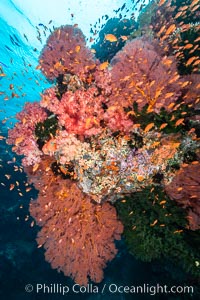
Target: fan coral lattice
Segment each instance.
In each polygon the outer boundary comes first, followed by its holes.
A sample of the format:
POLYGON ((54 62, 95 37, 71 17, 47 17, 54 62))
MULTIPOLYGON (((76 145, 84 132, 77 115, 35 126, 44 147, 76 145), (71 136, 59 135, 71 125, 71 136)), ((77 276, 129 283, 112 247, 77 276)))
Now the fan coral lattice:
MULTIPOLYGON (((46 260, 50 262, 52 267, 64 272, 65 276, 71 276, 79 285, 87 285, 89 277, 95 282, 100 282, 103 278, 103 268, 105 268, 107 262, 113 259, 117 252, 114 243, 114 239, 119 239, 123 229, 123 225, 117 219, 115 208, 108 203, 97 205, 91 202, 90 197, 86 195, 79 189, 75 183, 54 176, 51 170, 45 171, 46 167, 45 159, 34 174, 26 169, 32 181, 37 188, 40 187, 39 196, 37 200, 32 200, 30 207, 30 212, 38 224, 42 228, 38 235, 37 241, 39 246, 43 245, 46 250, 45 254, 46 260)), ((49 165, 50 159, 47 160, 49 165)))

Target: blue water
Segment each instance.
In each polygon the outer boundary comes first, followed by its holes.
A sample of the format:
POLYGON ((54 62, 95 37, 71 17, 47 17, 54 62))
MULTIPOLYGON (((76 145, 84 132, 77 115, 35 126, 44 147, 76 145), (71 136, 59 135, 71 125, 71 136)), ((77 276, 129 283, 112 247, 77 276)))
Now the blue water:
MULTIPOLYGON (((101 17, 108 13, 110 18, 120 16, 116 12, 124 3, 124 1, 105 1, 105 5, 100 1, 82 1, 53 0, 49 1, 0 0, 0 67, 7 76, 0 78, 0 135, 6 135, 8 128, 12 127, 15 120, 15 114, 20 111, 26 101, 30 102, 40 100, 40 93, 51 85, 37 68, 38 62, 38 56, 46 40, 49 31, 44 31, 44 25, 50 28, 66 23, 71 24, 78 23, 89 41, 89 34, 90 24, 95 25, 100 29, 106 23, 101 17), (39 33, 41 37, 41 41, 37 38, 39 33)), ((44 259, 44 250, 38 249, 35 239, 39 228, 30 226, 32 219, 27 220, 29 202, 32 197, 36 197, 37 193, 34 189, 29 193, 24 193, 26 176, 23 172, 15 172, 13 168, 11 148, 7 146, 3 138, 0 142, 0 183, 1 202, 0 209, 0 300, 49 299, 116 299, 192 299, 187 295, 176 296, 162 295, 153 296, 147 295, 138 295, 126 293, 112 293, 108 292, 102 293, 77 293, 71 292, 66 295, 47 293, 25 292, 25 286, 30 283, 35 288, 37 284, 58 284, 72 288, 73 284, 72 280, 51 269, 50 265, 44 259), (13 182, 19 182, 19 189, 10 190, 6 174, 10 174, 13 182)), ((178 285, 184 284, 188 280, 187 276, 166 261, 162 266, 160 262, 148 263, 143 263, 135 259, 128 253, 123 240, 117 243, 119 251, 118 255, 106 268, 104 281, 97 287, 101 290, 105 283, 107 287, 112 284, 119 286, 127 286, 148 284, 153 285, 159 284, 178 285)), ((126 1, 126 7, 130 9, 125 15, 130 16, 133 1, 126 1)), ((20 166, 20 159, 14 164, 20 166)))

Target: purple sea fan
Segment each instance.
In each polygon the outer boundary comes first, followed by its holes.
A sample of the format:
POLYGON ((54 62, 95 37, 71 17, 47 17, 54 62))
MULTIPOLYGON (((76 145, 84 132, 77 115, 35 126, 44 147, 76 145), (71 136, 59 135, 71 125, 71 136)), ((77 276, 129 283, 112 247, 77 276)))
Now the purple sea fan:
POLYGON ((136 101, 141 109, 144 105, 149 104, 149 110, 153 109, 157 114, 163 106, 169 111, 171 107, 170 104, 176 101, 181 94, 181 87, 182 81, 177 72, 175 58, 171 56, 169 57, 166 56, 162 57, 159 52, 156 51, 154 44, 143 38, 138 38, 126 43, 125 47, 115 55, 111 62, 112 67, 111 72, 112 94, 110 97, 110 102, 112 105, 117 104, 124 107, 132 106, 132 102, 136 101))

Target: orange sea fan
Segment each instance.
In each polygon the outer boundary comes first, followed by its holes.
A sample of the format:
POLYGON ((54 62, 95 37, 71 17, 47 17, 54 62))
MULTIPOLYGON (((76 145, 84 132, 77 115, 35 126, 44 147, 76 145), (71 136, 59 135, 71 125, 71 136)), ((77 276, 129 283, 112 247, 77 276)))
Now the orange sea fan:
POLYGON ((174 200, 183 207, 185 208, 188 213, 189 226, 191 230, 195 230, 200 229, 200 179, 198 175, 200 172, 200 165, 198 161, 193 164, 187 165, 183 167, 178 171, 176 175, 172 181, 169 185, 165 186, 165 189, 170 198, 174 200))
POLYGON ((143 38, 138 38, 126 43, 125 47, 115 55, 111 62, 112 67, 111 72, 111 79, 113 91, 112 95, 110 97, 110 103, 120 105, 124 107, 131 106, 134 101, 138 103, 139 108, 142 108, 144 105, 149 104, 149 108, 158 113, 162 106, 169 110, 168 105, 177 100, 181 93, 181 84, 182 82, 177 72, 176 63, 174 57, 161 56, 154 46, 154 44, 143 38))
POLYGON ((51 267, 63 272, 67 276, 71 276, 79 285, 86 285, 89 278, 95 282, 100 282, 103 278, 103 268, 105 268, 107 262, 113 259, 117 252, 113 239, 119 239, 123 229, 123 225, 118 221, 115 208, 108 203, 100 205, 92 203, 89 196, 85 195, 78 187, 76 183, 63 179, 59 176, 54 176, 50 168, 43 173, 44 165, 36 171, 35 178, 38 172, 41 182, 46 178, 46 171, 50 180, 45 185, 39 186, 39 181, 36 182, 36 186, 39 190, 39 196, 37 200, 32 200, 30 204, 30 212, 32 216, 36 221, 38 225, 42 227, 37 237, 38 247, 44 246, 46 250, 45 255, 46 260, 51 263, 51 267))

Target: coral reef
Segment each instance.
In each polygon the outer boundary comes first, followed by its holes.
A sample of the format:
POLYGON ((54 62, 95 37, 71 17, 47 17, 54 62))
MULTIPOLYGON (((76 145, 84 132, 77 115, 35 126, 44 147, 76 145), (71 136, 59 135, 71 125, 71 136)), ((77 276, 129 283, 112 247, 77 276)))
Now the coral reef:
MULTIPOLYGON (((139 37, 128 40, 127 36, 114 36, 115 31, 107 32, 103 40, 104 45, 111 44, 110 53, 100 62, 86 45, 85 39, 80 29, 75 26, 66 25, 56 29, 51 34, 41 54, 39 67, 48 80, 54 81, 54 85, 41 93, 41 100, 37 103, 26 104, 22 112, 17 115, 18 122, 9 130, 7 144, 14 144, 13 151, 23 156, 22 162, 29 180, 38 191, 38 198, 30 202, 30 214, 41 228, 37 236, 38 247, 44 246, 46 260, 55 268, 74 279, 77 283, 86 285, 89 280, 100 282, 103 278, 103 271, 108 261, 114 258, 117 251, 113 240, 120 239, 124 227, 124 235, 131 253, 142 260, 167 259, 178 263, 194 277, 198 277, 199 255, 196 250, 197 242, 189 241, 190 235, 198 241, 200 221, 199 200, 199 181, 196 176, 199 172, 200 119, 199 114, 199 53, 197 47, 197 24, 190 36, 189 29, 189 19, 196 20, 197 9, 193 2, 182 7, 178 1, 161 1, 155 6, 148 5, 143 14, 148 16, 147 21, 139 19, 140 29, 145 28, 144 36, 139 37), (120 217, 119 222, 115 207, 120 217), (157 24, 154 18, 159 19, 157 24)), ((129 21, 127 31, 129 32, 134 22, 129 21)))

